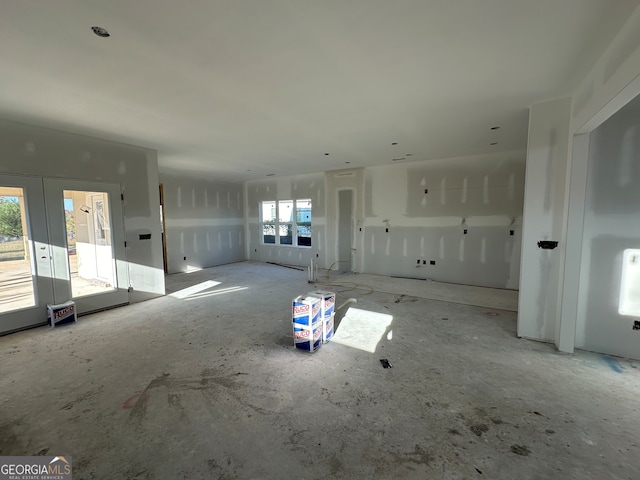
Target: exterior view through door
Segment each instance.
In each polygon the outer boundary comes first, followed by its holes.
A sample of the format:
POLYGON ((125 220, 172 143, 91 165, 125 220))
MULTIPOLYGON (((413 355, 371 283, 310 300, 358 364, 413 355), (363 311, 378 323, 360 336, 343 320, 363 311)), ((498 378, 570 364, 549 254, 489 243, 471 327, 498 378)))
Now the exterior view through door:
POLYGON ((109 202, 108 194, 104 192, 95 192, 63 190, 64 202, 65 224, 72 296, 76 298, 86 295, 115 290, 115 266, 110 227, 108 206, 109 202))

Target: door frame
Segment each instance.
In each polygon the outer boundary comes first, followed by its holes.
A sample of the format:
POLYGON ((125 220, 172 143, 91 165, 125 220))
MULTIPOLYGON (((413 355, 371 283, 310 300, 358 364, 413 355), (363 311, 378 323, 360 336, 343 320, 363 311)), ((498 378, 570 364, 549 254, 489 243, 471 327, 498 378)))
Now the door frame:
POLYGON ((47 323, 47 304, 54 303, 53 274, 51 251, 48 235, 48 220, 45 209, 45 203, 42 178, 38 177, 7 174, 0 174, 0 185, 4 186, 21 188, 23 192, 24 213, 23 224, 26 228, 26 234, 28 241, 33 292, 35 305, 15 310, 0 313, 0 335, 42 324, 47 323))
POLYGON ((82 180, 76 180, 53 178, 43 178, 49 233, 49 239, 52 246, 54 294, 57 303, 62 303, 72 299, 76 304, 76 310, 79 315, 127 304, 129 303, 129 281, 122 200, 122 190, 120 184, 82 180), (65 220, 64 213, 64 190, 95 192, 106 192, 108 196, 108 210, 113 258, 112 257, 115 279, 114 290, 107 292, 102 292, 73 298, 72 293, 65 220))

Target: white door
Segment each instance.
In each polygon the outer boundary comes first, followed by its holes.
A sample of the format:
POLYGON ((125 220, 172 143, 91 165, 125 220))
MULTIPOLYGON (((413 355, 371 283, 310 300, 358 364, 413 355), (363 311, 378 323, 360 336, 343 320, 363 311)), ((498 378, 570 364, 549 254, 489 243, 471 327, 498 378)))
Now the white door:
POLYGON ((120 186, 116 184, 48 178, 43 180, 47 209, 49 235, 53 248, 54 293, 57 304, 71 299, 76 302, 78 313, 85 313, 128 303, 129 299, 128 268, 126 258, 124 227, 120 186))
POLYGON ((48 237, 42 179, 37 177, 29 177, 14 175, 0 175, 0 334, 47 322, 46 305, 55 302, 53 287, 52 253, 48 237))
POLYGON ((79 314, 90 312, 128 303, 128 269, 124 239, 124 226, 120 185, 114 184, 0 174, 0 334, 47 323, 47 304, 58 304, 74 299, 79 314))

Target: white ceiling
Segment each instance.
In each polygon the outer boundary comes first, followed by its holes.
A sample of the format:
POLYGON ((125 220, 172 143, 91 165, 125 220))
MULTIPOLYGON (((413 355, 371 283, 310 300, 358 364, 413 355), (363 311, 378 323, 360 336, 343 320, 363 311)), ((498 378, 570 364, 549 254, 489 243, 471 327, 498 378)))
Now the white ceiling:
POLYGON ((412 153, 404 162, 526 148, 528 105, 572 92, 640 0, 372 0, 7 0, 0 2, 0 117, 96 136, 157 149, 161 171, 186 170, 233 180, 322 171, 348 167, 385 164, 412 153), (96 24, 109 30, 111 38, 98 38, 89 28, 96 24))

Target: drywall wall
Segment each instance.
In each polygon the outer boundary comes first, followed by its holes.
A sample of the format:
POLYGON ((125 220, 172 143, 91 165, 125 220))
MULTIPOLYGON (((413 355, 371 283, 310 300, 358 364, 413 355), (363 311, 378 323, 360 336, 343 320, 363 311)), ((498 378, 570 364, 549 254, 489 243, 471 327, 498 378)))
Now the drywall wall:
MULTIPOLYGON (((640 319, 640 311, 633 315, 623 315, 619 314, 623 271, 623 254, 626 249, 640 249, 640 188, 640 96, 610 118, 590 135, 586 198, 583 233, 582 253, 576 334, 576 347, 611 354, 640 358, 640 330, 633 330, 634 322, 640 319)), ((631 298, 637 298, 637 277, 632 283, 631 298)))
POLYGON ((631 88, 629 92, 625 92, 630 85, 637 80, 640 75, 640 6, 633 13, 602 55, 575 91, 572 119, 572 132, 588 133, 627 103, 637 94, 637 88, 631 88))
POLYGON ((568 172, 567 187, 567 210, 564 241, 561 246, 564 251, 564 269, 562 277, 562 295, 560 307, 559 321, 556 329, 557 333, 556 342, 559 351, 570 353, 574 352, 580 280, 580 274, 582 250, 582 240, 587 178, 589 146, 589 134, 580 134, 574 136, 568 172))
POLYGON ((244 193, 242 183, 221 182, 204 178, 180 174, 162 172, 159 177, 164 189, 165 230, 167 247, 167 259, 168 273, 184 272, 218 265, 245 260, 244 193))
POLYGON ((349 169, 310 175, 247 182, 248 258, 295 265, 307 265, 312 257, 323 267, 338 270, 351 263, 351 271, 386 275, 433 279, 438 281, 517 289, 520 263, 520 239, 524 185, 525 152, 512 152, 491 155, 417 162, 379 167, 349 169), (261 244, 259 228, 259 201, 311 198, 313 202, 313 247, 309 249, 261 244))
POLYGON ((524 186, 525 152, 508 152, 499 154, 427 161, 368 168, 365 173, 365 217, 358 230, 362 227, 361 264, 363 272, 417 278, 426 278, 438 281, 514 289, 518 288, 520 257, 520 241, 524 186))
POLYGON ((613 115, 640 92, 640 8, 637 8, 573 93, 571 107, 555 102, 533 106, 531 110, 526 189, 553 191, 555 195, 551 210, 541 211, 534 195, 525 194, 523 249, 518 327, 518 335, 544 340, 553 340, 561 351, 572 352, 575 344, 582 346, 590 345, 583 332, 581 340, 576 339, 576 326, 583 321, 584 305, 578 299, 585 295, 585 282, 590 274, 589 263, 582 260, 592 252, 583 249, 588 245, 580 238, 586 218, 583 214, 587 188, 586 181, 591 138, 585 136, 613 115), (557 254, 535 254, 531 243, 541 234, 556 237, 560 243, 557 254), (541 170, 545 150, 550 150, 549 158, 553 158, 553 187, 548 190, 550 183, 541 170), (564 146, 567 115, 570 122, 566 153, 564 146), (553 138, 560 138, 560 143, 551 140, 550 132, 555 131, 553 138), (559 184, 564 181, 564 192, 559 184), (553 114, 554 104, 558 110, 553 114), (537 167, 532 161, 537 158, 537 167))
POLYGON ((326 267, 325 210, 325 190, 324 173, 306 175, 279 177, 245 182, 247 241, 246 257, 253 260, 289 265, 309 265, 312 258, 322 267, 326 267), (277 200, 296 200, 299 199, 312 199, 312 247, 298 247, 282 245, 263 244, 259 221, 259 202, 277 200))
POLYGON ((131 286, 130 301, 135 302, 165 294, 159 206, 157 152, 153 150, 108 141, 24 124, 0 120, 0 172, 5 173, 120 183, 124 192, 124 223, 127 246, 127 259, 129 263, 129 279, 131 286), (151 240, 139 240, 139 233, 151 234, 151 240))
POLYGON ((548 341, 556 341, 559 330, 559 317, 563 266, 562 244, 564 228, 567 170, 570 145, 571 97, 533 105, 530 110, 529 133, 526 165, 522 251, 518 323, 518 336, 548 341), (543 240, 560 242, 559 247, 553 250, 540 249, 536 244, 543 240))

